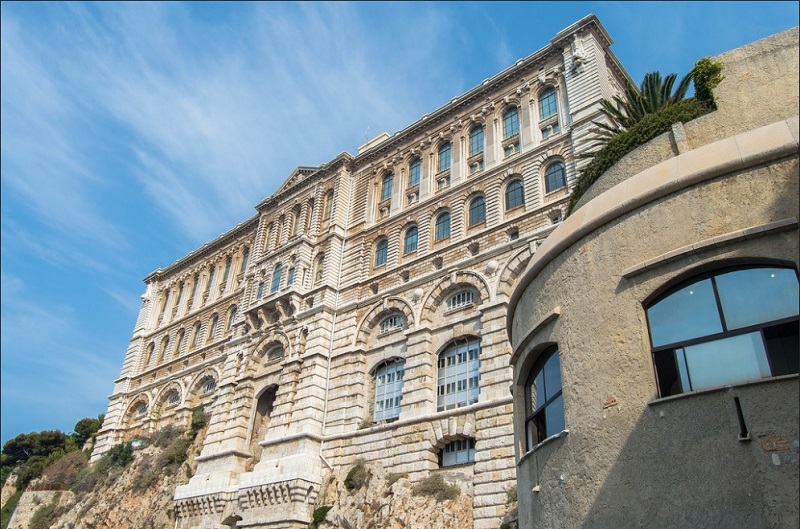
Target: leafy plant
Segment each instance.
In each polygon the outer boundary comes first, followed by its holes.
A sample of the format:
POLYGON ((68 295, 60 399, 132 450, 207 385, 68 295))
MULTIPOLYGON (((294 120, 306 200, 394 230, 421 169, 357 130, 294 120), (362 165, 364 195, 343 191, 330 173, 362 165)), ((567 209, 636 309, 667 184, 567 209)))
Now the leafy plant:
POLYGON ((204 406, 203 405, 193 408, 192 412, 191 423, 191 431, 195 434, 204 427, 207 423, 207 415, 204 410, 204 406))
POLYGON ((46 504, 39 507, 34 513, 29 522, 29 529, 50 529, 54 520, 55 520, 57 512, 57 505, 54 500, 52 503, 46 504))
POLYGON ((7 500, 0 511, 0 529, 7 529, 14 511, 24 491, 23 489, 19 489, 7 500))
POLYGON ((435 497, 437 501, 451 500, 457 497, 461 492, 458 486, 447 483, 440 474, 433 474, 413 486, 412 490, 412 494, 416 496, 421 495, 435 497))
POLYGON ((307 528, 312 529, 317 529, 321 523, 325 521, 327 514, 333 506, 322 506, 315 509, 312 515, 312 521, 307 528))
POLYGON ((518 501, 517 489, 517 485, 510 485, 506 490, 507 500, 506 504, 511 504, 518 501))
POLYGON ((359 489, 366 483, 369 475, 363 460, 359 460, 349 471, 344 481, 344 484, 348 491, 351 491, 359 489))

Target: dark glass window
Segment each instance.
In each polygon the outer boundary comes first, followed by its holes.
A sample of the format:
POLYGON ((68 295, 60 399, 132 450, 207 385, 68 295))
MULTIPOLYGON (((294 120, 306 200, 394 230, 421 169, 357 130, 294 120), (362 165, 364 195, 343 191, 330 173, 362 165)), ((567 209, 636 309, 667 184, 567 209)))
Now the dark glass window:
POLYGON ((537 361, 530 373, 526 385, 527 412, 526 427, 527 449, 529 450, 548 437, 559 433, 565 429, 564 408, 563 404, 560 361, 559 350, 554 347, 544 353, 537 361))
POLYGON ((405 236, 404 249, 405 254, 411 253, 416 251, 418 246, 418 229, 415 225, 407 229, 405 236))
POLYGON ((440 146, 438 153, 438 171, 441 172, 451 168, 451 144, 448 142, 446 142, 440 146))
POLYGON ((524 186, 522 180, 516 179, 509 183, 506 188, 505 198, 506 204, 506 210, 509 210, 524 204, 524 186))
POLYGON ((277 292, 280 287, 281 278, 282 272, 282 264, 276 264, 272 278, 271 288, 270 292, 272 293, 277 292))
POLYGON ((382 239, 376 244, 375 261, 375 266, 380 266, 386 264, 388 255, 388 239, 382 239))
POLYGON ((472 128, 470 132, 470 157, 480 153, 484 150, 484 134, 483 127, 479 125, 472 128))
POLYGON ((503 138, 506 139, 518 134, 519 128, 518 111, 516 107, 510 107, 503 112, 503 138))
POLYGON ((392 194, 393 180, 393 173, 387 173, 383 178, 382 185, 381 200, 383 201, 391 199, 392 194))
POLYGON ((469 227, 484 222, 486 219, 486 215, 485 198, 482 196, 477 196, 470 202, 469 211, 469 227))
POLYGON ((450 216, 449 212, 443 212, 436 218, 435 227, 435 238, 437 241, 450 237, 450 216))
POLYGON ((421 169, 421 160, 418 158, 414 158, 411 163, 409 167, 409 180, 408 184, 410 188, 411 187, 418 185, 420 181, 421 169))
POLYGON ((547 167, 545 174, 545 188, 546 194, 566 186, 565 171, 563 163, 559 162, 555 162, 547 167))
POLYGON ((539 99, 540 120, 543 120, 557 113, 556 93, 554 88, 549 87, 540 94, 539 99))
POLYGON ((727 269, 697 277, 672 289, 647 307, 648 324, 660 396, 665 396, 798 372, 798 282, 795 270, 786 268, 753 267, 727 269))

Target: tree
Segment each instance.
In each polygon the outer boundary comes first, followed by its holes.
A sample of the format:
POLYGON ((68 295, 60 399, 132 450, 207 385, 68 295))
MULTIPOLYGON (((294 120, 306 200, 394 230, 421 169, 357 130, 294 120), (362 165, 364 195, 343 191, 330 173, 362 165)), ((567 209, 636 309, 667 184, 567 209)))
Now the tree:
POLYGON ((74 428, 75 436, 78 446, 83 446, 99 429, 101 425, 100 420, 91 418, 84 418, 77 422, 74 428))

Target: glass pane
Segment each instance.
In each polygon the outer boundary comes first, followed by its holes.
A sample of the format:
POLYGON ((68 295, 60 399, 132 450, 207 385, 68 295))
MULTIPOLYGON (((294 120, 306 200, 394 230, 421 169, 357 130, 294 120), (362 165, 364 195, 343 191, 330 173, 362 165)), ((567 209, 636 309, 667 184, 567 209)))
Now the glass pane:
POLYGON ((531 411, 534 412, 545 403, 546 399, 544 389, 545 389, 544 382, 544 372, 542 369, 536 376, 534 383, 531 388, 531 411))
POLYGON ((543 370, 545 379, 546 391, 546 398, 550 398, 561 390, 561 386, 560 363, 559 354, 556 350, 546 362, 543 370))
POLYGON ((559 433, 565 429, 565 423, 563 401, 562 397, 558 396, 545 410, 546 431, 543 437, 547 437, 559 433))
POLYGON ((692 390, 698 390, 721 386, 728 384, 769 377, 770 373, 765 350, 760 332, 755 332, 687 347, 685 347, 686 366, 688 372, 692 390))
POLYGON ((674 293, 647 309, 652 343, 654 347, 710 335, 721 332, 722 327, 710 279, 706 279, 688 286, 674 293))
POLYGON ((798 315, 798 282, 795 270, 772 268, 755 268, 744 270, 739 270, 719 275, 715 278, 726 323, 730 330, 798 315))

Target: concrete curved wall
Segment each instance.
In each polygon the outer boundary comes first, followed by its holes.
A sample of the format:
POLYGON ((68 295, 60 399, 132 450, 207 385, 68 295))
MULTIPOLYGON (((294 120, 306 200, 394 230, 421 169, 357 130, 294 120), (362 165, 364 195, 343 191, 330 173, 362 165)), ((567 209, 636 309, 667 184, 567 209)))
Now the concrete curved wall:
POLYGON ((512 347, 514 415, 520 527, 796 527, 798 523, 798 400, 800 394, 797 374, 658 399, 644 306, 663 290, 696 273, 733 264, 770 262, 798 268, 798 200, 797 29, 727 53, 726 79, 718 90, 719 110, 676 129, 674 155, 654 166, 646 155, 610 177, 588 201, 554 231, 532 257, 510 300, 508 326, 512 347), (567 431, 527 451, 524 443, 526 378, 538 355, 550 344, 559 344, 567 431), (739 440, 740 426, 733 397, 738 397, 751 440, 739 440), (773 88, 781 87, 767 103, 753 86, 767 86, 768 77, 773 88), (790 99, 780 113, 772 101, 779 97, 790 99), (785 71, 775 78, 781 63, 785 71))

